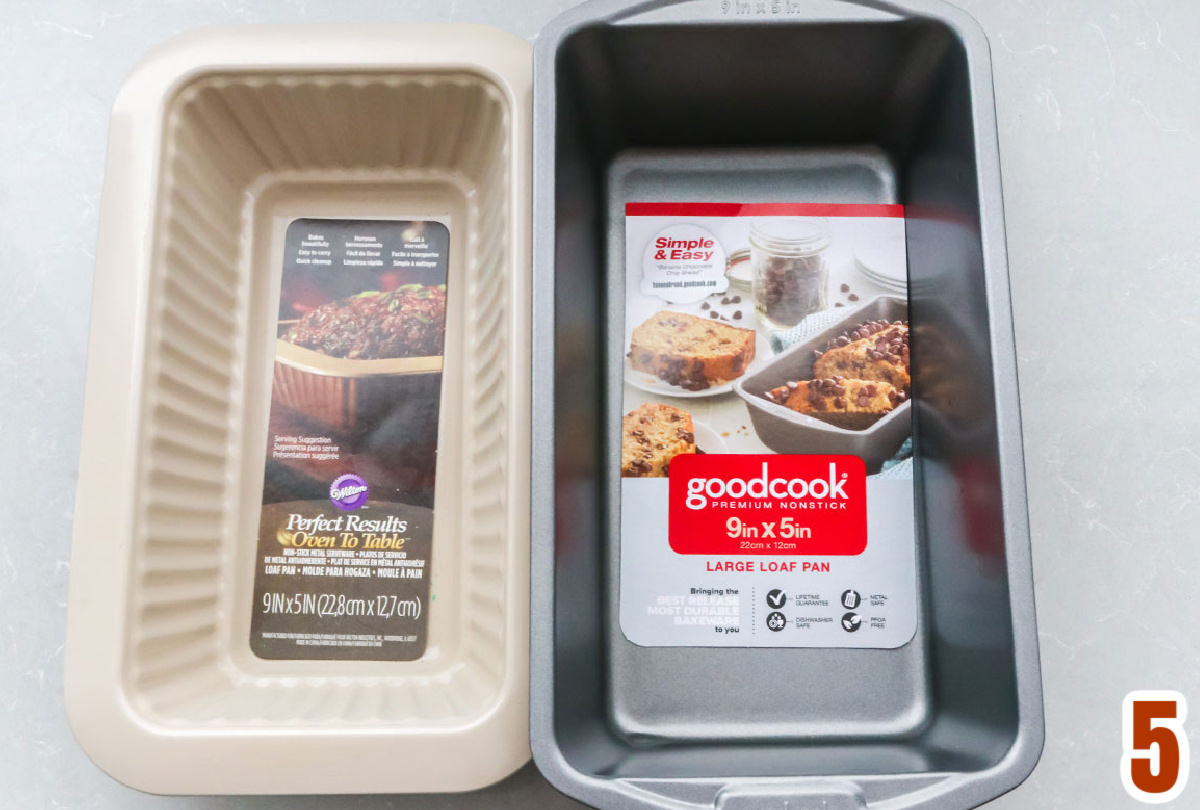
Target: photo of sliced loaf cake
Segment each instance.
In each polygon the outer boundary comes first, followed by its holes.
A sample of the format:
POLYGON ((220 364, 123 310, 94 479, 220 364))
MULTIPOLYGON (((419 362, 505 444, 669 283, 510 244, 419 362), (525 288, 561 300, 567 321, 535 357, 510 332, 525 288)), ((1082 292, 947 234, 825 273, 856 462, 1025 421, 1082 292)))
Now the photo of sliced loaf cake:
POLYGON ((886 382, 844 378, 840 376, 791 382, 767 391, 764 398, 793 410, 812 416, 839 427, 855 430, 865 429, 904 402, 907 398, 905 392, 886 382))
POLYGON ((622 458, 621 477, 667 477, 671 460, 680 454, 693 454, 697 452, 692 416, 686 411, 662 404, 645 403, 624 416, 622 422, 622 458))
POLYGON ((667 383, 691 391, 697 391, 729 382, 743 375, 755 356, 756 331, 725 324, 684 313, 661 311, 634 328, 629 356, 632 369, 654 375, 667 383))
POLYGON ((837 376, 852 379, 884 382, 904 391, 910 390, 911 380, 908 324, 902 321, 871 321, 829 341, 826 350, 817 352, 813 369, 814 377, 827 379, 837 376))

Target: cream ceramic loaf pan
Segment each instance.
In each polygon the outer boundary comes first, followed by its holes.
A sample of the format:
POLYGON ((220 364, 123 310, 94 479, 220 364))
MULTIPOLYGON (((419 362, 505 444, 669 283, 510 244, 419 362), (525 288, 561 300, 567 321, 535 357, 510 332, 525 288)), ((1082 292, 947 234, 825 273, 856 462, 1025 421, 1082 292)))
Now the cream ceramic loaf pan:
POLYGON ((76 736, 98 765, 132 787, 159 793, 314 793, 459 791, 482 787, 516 770, 528 759, 529 257, 531 58, 528 43, 492 29, 458 26, 245 27, 208 30, 180 37, 154 52, 127 80, 114 107, 100 226, 79 486, 75 521, 65 678, 67 707, 76 736), (249 635, 278 312, 281 245, 288 222, 309 217, 440 221, 450 228, 446 330, 432 537, 432 591, 426 652, 413 662, 265 660, 251 653, 249 635))

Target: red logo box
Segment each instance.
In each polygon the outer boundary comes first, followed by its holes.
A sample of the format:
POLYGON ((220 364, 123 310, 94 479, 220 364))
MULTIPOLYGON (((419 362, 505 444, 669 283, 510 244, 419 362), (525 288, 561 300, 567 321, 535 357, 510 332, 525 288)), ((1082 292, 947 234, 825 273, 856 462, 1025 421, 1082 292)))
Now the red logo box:
POLYGON ((806 556, 851 556, 861 554, 867 546, 866 476, 864 463, 859 457, 845 455, 686 455, 672 458, 669 474, 669 544, 679 554, 806 556))

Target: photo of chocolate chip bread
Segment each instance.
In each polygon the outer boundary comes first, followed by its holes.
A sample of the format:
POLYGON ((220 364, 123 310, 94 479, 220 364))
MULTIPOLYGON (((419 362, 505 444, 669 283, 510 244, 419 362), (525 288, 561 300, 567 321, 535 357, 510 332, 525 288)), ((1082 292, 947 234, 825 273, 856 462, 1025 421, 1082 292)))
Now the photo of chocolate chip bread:
POLYGON ((878 320, 864 323, 829 341, 825 350, 815 352, 814 377, 827 379, 837 376, 852 379, 883 382, 903 391, 908 391, 911 386, 909 331, 907 322, 878 320))
POLYGON ((827 341, 825 350, 814 350, 812 379, 795 379, 763 392, 762 397, 768 401, 848 430, 865 430, 907 401, 911 384, 908 322, 901 320, 872 320, 860 324, 827 341))
POLYGON ((689 391, 698 391, 729 382, 743 375, 755 356, 756 331, 725 324, 684 313, 661 310, 633 330, 629 356, 631 367, 689 391))
POLYGON ((622 456, 621 477, 667 477, 671 460, 680 454, 693 454, 697 452, 692 415, 686 411, 662 404, 646 403, 624 415, 622 422, 622 456))
POLYGON ((794 381, 772 389, 764 395, 768 400, 843 428, 857 430, 868 428, 880 418, 901 405, 907 398, 905 392, 886 382, 851 379, 835 376, 807 381, 794 381))

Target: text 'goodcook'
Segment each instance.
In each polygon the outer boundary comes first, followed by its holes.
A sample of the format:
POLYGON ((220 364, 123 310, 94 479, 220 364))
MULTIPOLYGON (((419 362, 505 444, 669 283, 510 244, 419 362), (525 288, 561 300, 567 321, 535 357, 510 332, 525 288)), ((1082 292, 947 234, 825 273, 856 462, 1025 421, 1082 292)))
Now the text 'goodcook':
POLYGON ((709 499, 753 499, 796 500, 808 498, 818 500, 848 499, 845 489, 848 473, 838 471, 836 462, 829 463, 828 477, 798 478, 771 477, 767 462, 763 461, 761 477, 728 479, 716 477, 688 479, 685 504, 689 509, 698 510, 708 507, 709 499))

